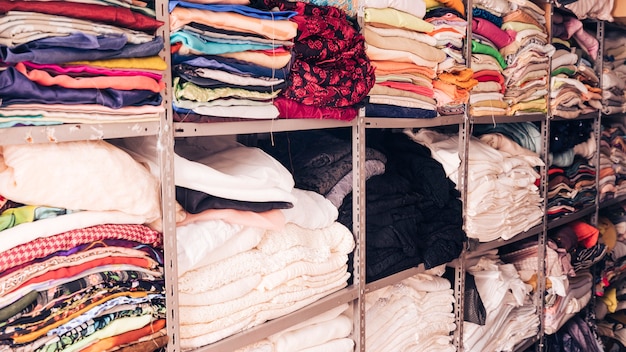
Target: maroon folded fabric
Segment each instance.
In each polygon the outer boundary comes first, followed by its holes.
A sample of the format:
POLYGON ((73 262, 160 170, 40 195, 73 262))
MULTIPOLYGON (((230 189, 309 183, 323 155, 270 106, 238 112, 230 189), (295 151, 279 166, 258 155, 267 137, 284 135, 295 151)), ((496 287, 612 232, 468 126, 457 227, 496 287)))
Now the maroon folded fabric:
POLYGON ((0 13, 4 14, 10 11, 21 11, 34 12, 68 17, 98 22, 151 33, 151 34, 164 24, 163 22, 142 14, 134 12, 128 8, 124 8, 104 5, 82 3, 61 1, 18 1, 0 0, 0 13))

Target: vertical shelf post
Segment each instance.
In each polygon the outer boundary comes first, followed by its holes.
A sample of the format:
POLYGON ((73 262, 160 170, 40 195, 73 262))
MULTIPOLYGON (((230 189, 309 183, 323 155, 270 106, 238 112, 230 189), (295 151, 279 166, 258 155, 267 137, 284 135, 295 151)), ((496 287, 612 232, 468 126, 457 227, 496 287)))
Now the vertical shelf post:
POLYGON ((156 18, 165 24, 157 31, 157 35, 163 36, 164 48, 160 54, 161 58, 165 60, 167 69, 163 73, 163 79, 166 87, 163 94, 163 103, 165 111, 161 119, 157 150, 160 169, 162 215, 163 225, 164 267, 166 298, 166 323, 168 339, 167 352, 177 352, 181 351, 179 339, 179 321, 177 253, 176 228, 176 218, 174 168, 174 156, 173 147, 174 143, 173 128, 172 98, 171 60, 169 38, 169 13, 167 0, 156 0, 156 18))
POLYGON ((355 342, 355 351, 366 352, 365 299, 366 271, 365 260, 366 247, 365 214, 366 205, 365 194, 365 178, 361 173, 361 169, 365 164, 365 134, 366 128, 365 124, 364 109, 360 109, 357 123, 352 126, 353 176, 353 232, 356 244, 353 259, 353 283, 358 289, 358 296, 354 304, 354 317, 356 318, 354 323, 353 334, 355 342))

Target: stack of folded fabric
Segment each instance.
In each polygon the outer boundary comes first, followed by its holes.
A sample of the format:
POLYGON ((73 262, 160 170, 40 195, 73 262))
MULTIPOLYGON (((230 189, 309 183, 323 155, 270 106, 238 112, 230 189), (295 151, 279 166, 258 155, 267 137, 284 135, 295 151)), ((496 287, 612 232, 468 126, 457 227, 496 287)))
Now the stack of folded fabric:
MULTIPOLYGON (((236 333, 290 313, 346 286, 350 275, 347 268, 348 256, 354 246, 353 234, 337 221, 323 228, 310 229, 282 219, 283 228, 277 228, 281 223, 275 220, 273 229, 261 222, 271 222, 271 214, 260 214, 250 211, 231 211, 231 216, 223 215, 217 220, 200 220, 177 227, 180 257, 188 262, 196 258, 202 259, 185 267, 186 271, 179 278, 179 294, 181 341, 182 348, 195 348, 212 343, 236 333), (242 214, 247 216, 248 223, 242 224, 242 214), (215 239, 206 240, 207 236, 215 239)), ((300 214, 318 215, 305 208, 299 208, 300 214)))
POLYGON ((626 112, 626 95, 625 93, 626 87, 625 83, 626 79, 626 55, 625 38, 620 31, 610 31, 606 30, 605 35, 603 59, 602 86, 602 112, 607 115, 626 112))
MULTIPOLYGON (((485 134, 479 139, 473 136, 469 141, 469 155, 467 167, 468 174, 466 231, 468 237, 477 239, 483 243, 501 238, 509 239, 521 232, 529 229, 541 221, 543 214, 541 205, 542 201, 536 183, 539 177, 535 168, 544 164, 536 153, 519 145, 505 135, 495 133, 491 135, 485 134), (516 208, 511 208, 509 204, 516 204, 516 208)), ((431 150, 433 158, 442 164, 448 177, 458 185, 460 159, 458 148, 458 135, 448 135, 428 129, 422 129, 410 135, 415 141, 426 146, 431 150)))
MULTIPOLYGON (((417 5, 402 2, 397 4, 387 1, 366 1, 364 11, 364 25, 363 32, 367 45, 366 54, 375 69, 376 82, 369 93, 365 112, 366 116, 381 117, 406 117, 429 118, 437 116, 437 103, 434 98, 433 80, 437 75, 438 67, 447 57, 446 52, 437 47, 438 41, 431 33, 436 29, 435 25, 424 20, 426 9, 424 1, 420 0, 417 5)), ((452 23, 446 27, 454 31, 452 23)))
POLYGON ((550 130, 550 147, 551 153, 550 167, 548 171, 548 192, 547 209, 548 217, 552 219, 569 214, 595 203, 596 194, 598 189, 595 181, 597 170, 593 163, 597 150, 596 141, 592 134, 592 120, 581 120, 579 121, 553 121, 550 130))
POLYGON ((437 111, 441 115, 463 114, 469 101, 469 90, 479 82, 473 78, 473 70, 467 67, 463 50, 467 29, 467 22, 465 18, 465 8, 462 2, 458 0, 450 0, 446 1, 428 1, 424 20, 434 25, 434 30, 428 34, 437 40, 436 47, 444 51, 448 57, 438 65, 437 75, 433 82, 433 87, 437 104, 437 111))
POLYGON ((600 194, 600 202, 606 200, 621 196, 626 193, 626 184, 624 181, 626 178, 626 142, 625 137, 626 131, 623 124, 619 123, 608 126, 603 126, 600 143, 600 149, 599 182, 598 187, 600 194))
POLYGON ((191 2, 178 1, 170 3, 170 39, 173 56, 173 107, 178 116, 177 121, 196 121, 195 114, 212 117, 229 117, 270 119, 278 117, 279 112, 272 102, 284 88, 292 59, 291 48, 297 32, 297 24, 289 19, 297 14, 292 11, 265 11, 242 5, 208 5, 191 2))
POLYGON ((272 335, 255 343, 236 350, 235 352, 288 352, 311 351, 319 350, 323 351, 344 352, 353 352, 355 343, 350 337, 353 328, 352 313, 352 306, 346 303, 323 313, 290 327, 282 331, 272 335))
POLYGON ((160 226, 160 196, 157 178, 150 171, 124 151, 102 140, 42 144, 8 145, 1 147, 0 184, 0 286, 0 351, 70 350, 94 352, 124 347, 149 351, 156 350, 166 345, 162 236, 157 230, 160 226))
MULTIPOLYGON (((176 230, 178 248, 180 339, 183 349, 195 348, 212 343, 240 331, 288 314, 346 286, 351 275, 348 269, 348 256, 354 248, 354 235, 343 225, 336 221, 338 214, 337 208, 320 194, 295 188, 293 177, 278 161, 258 148, 243 146, 229 139, 200 139, 191 143, 177 143, 175 150, 176 199, 181 208, 176 230)), ((154 146, 129 141, 138 155, 147 155, 153 152, 154 146)))
POLYGON ((124 8, 97 1, 88 3, 57 1, 4 1, 0 2, 1 19, 0 40, 0 93, 2 100, 0 107, 0 127, 9 127, 17 125, 44 125, 66 123, 105 123, 123 121, 158 121, 163 112, 161 92, 165 85, 159 72, 166 68, 165 61, 157 55, 164 49, 163 38, 154 33, 164 23, 154 18, 154 9, 140 5, 124 8))
POLYGON ((553 16, 552 32, 553 36, 553 44, 557 50, 551 68, 551 104, 550 109, 551 115, 564 118, 575 118, 582 114, 591 113, 602 108, 602 91, 599 85, 599 78, 594 69, 598 53, 599 43, 594 34, 585 29, 582 22, 577 18, 570 15, 563 15, 557 12, 553 16))
POLYGON ((547 101, 546 96, 548 92, 549 60, 554 52, 554 47, 549 43, 544 10, 530 1, 524 0, 520 1, 512 1, 511 10, 504 15, 501 28, 514 34, 514 41, 499 50, 506 60, 507 66, 504 72, 506 88, 504 98, 508 105, 507 115, 516 115, 530 113, 547 113, 547 101))
POLYGON ((364 38, 353 18, 342 10, 351 8, 334 1, 340 7, 316 5, 317 1, 306 2, 282 0, 256 0, 254 5, 259 8, 276 9, 283 11, 292 11, 297 14, 289 19, 296 23, 298 32, 294 39, 293 58, 286 87, 273 102, 280 112, 279 118, 302 118, 351 120, 356 117, 375 81, 374 70, 367 57, 364 38))
POLYGON ((468 273, 472 276, 485 312, 484 320, 479 323, 465 318, 463 339, 464 349, 468 351, 512 351, 521 342, 535 335, 538 331, 539 321, 530 293, 530 289, 522 280, 513 264, 503 262, 496 253, 482 253, 468 258, 468 273))
POLYGON ((455 329, 453 309, 454 298, 450 281, 437 275, 429 273, 421 273, 403 280, 398 283, 366 294, 366 349, 374 351, 400 351, 404 350, 450 352, 455 351, 455 347, 452 343, 452 333, 455 329))
POLYGON ((479 83, 470 90, 470 115, 475 116, 505 115, 507 110, 507 105, 504 99, 504 93, 506 88, 504 70, 508 66, 504 57, 499 50, 508 46, 515 40, 515 33, 501 29, 504 15, 510 11, 510 5, 508 1, 486 1, 480 0, 473 3, 473 15, 471 44, 472 58, 469 66, 473 72, 473 77, 479 83))

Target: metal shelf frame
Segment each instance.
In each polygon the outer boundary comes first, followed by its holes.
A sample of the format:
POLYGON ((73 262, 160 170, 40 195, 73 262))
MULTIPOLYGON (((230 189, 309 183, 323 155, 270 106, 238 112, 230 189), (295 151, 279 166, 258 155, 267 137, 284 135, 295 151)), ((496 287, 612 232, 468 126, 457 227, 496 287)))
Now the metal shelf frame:
MULTIPOLYGON (((201 136, 217 136, 274 133, 303 130, 350 128, 352 135, 353 165, 353 233, 355 240, 353 284, 292 313, 238 333, 209 345, 193 350, 199 352, 215 352, 232 351, 253 343, 325 311, 346 303, 353 303, 355 351, 366 352, 365 295, 424 271, 422 266, 409 269, 370 283, 366 283, 366 208, 365 179, 362 174, 365 163, 366 129, 428 128, 455 125, 459 127, 459 155, 461 159, 459 185, 463 206, 467 205, 467 168, 472 125, 521 122, 536 122, 541 124, 543 152, 542 159, 547 161, 551 121, 572 120, 550 116, 550 112, 507 116, 471 117, 468 113, 426 119, 418 118, 381 118, 365 117, 363 108, 356 119, 349 121, 314 119, 280 119, 201 123, 175 122, 171 104, 171 71, 165 70, 163 79, 166 84, 164 99, 164 110, 160 119, 126 123, 72 123, 44 126, 24 126, 0 129, 0 141, 4 144, 54 143, 68 141, 112 139, 155 136, 159 145, 157 158, 160 168, 163 223, 168 343, 167 352, 180 352, 177 253, 175 213, 174 146, 177 138, 201 136)), ((626 194, 600 203, 598 194, 595 204, 554 220, 547 219, 546 208, 548 186, 547 166, 540 169, 541 178, 540 191, 544 199, 544 217, 542 223, 507 240, 498 240, 485 243, 469 240, 459 259, 450 263, 455 272, 453 286, 455 294, 454 311, 457 328, 454 332, 453 341, 458 351, 463 351, 463 321, 466 265, 464 258, 467 253, 498 248, 523 240, 536 237, 540 249, 538 259, 538 286, 534 301, 540 321, 544 320, 545 263, 547 235, 548 231, 580 219, 589 219, 594 225, 601 210, 626 201, 626 194)), ((164 37, 165 47, 161 56, 171 68, 169 37, 169 13, 167 0, 156 0, 157 18, 165 23, 156 33, 164 37)), ((521 343, 514 349, 521 352, 535 345, 538 352, 545 348, 543 323, 536 336, 521 343)), ((594 136, 599 146, 603 115, 599 112, 580 116, 575 120, 594 119, 594 136)), ((546 11, 548 31, 551 34, 551 17, 555 6, 551 2, 537 0, 538 4, 546 11)), ((599 59, 596 63, 596 70, 602 71, 603 40, 600 40, 599 59)), ((467 66, 471 68, 471 45, 465 45, 464 51, 467 66)), ((604 38, 605 23, 599 20, 596 31, 599 38, 604 38)), ((359 6, 359 16, 363 17, 363 1, 354 0, 359 6)), ((472 9, 473 0, 465 0, 466 9, 472 9)), ((467 10, 467 19, 471 24, 472 12, 467 10)), ((471 26, 468 27, 467 38, 471 38, 471 26)))

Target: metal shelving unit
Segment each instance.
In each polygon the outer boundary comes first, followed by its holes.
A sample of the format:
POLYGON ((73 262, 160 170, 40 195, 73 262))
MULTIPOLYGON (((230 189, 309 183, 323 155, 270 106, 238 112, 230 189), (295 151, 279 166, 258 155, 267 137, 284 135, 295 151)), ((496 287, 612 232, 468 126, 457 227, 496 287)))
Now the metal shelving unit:
MULTIPOLYGON (((159 144, 157 159, 160 165, 164 236, 167 315, 167 327, 170 338, 167 352, 180 352, 178 311, 175 206, 173 151, 176 138, 200 136, 216 136, 273 133, 303 130, 350 128, 352 133, 353 163, 353 231, 356 241, 354 256, 354 283, 292 313, 238 333, 214 343, 194 350, 198 352, 216 352, 231 351, 253 343, 322 312, 346 303, 353 303, 355 351, 365 351, 365 294, 395 283, 424 271, 423 267, 412 268, 370 283, 365 282, 366 243, 365 239, 366 205, 365 182, 362 171, 365 160, 366 129, 428 128, 446 126, 458 126, 461 165, 459 183, 463 204, 466 204, 467 166, 472 125, 521 122, 540 122, 544 149, 543 160, 548 158, 548 140, 551 121, 567 120, 545 114, 527 114, 511 116, 475 117, 464 115, 441 116, 427 119, 387 118, 365 117, 363 109, 354 121, 308 119, 281 119, 202 123, 174 122, 171 106, 171 72, 165 72, 164 79, 167 85, 164 100, 165 109, 160 120, 126 123, 68 124, 45 126, 28 126, 0 129, 0 139, 3 144, 48 143, 68 141, 128 138, 155 135, 159 144)), ((455 269, 455 305, 454 310, 457 326, 454 335, 454 343, 459 351, 463 351, 463 320, 466 265, 464 259, 466 252, 482 251, 502 247, 517 241, 536 237, 540 248, 538 262, 538 292, 545 291, 545 257, 546 235, 549 230, 586 217, 596 218, 599 210, 626 201, 626 195, 580 209, 572 214, 549 221, 546 215, 543 222, 509 240, 500 240, 484 243, 470 240, 460 258, 449 264, 455 269)), ((157 0, 157 18, 165 23, 158 33, 165 38, 169 37, 169 14, 167 0, 157 0)), ((536 336, 521 343, 515 350, 522 351, 536 345, 538 350, 543 350, 543 327, 536 336)), ((580 116, 576 119, 594 119, 594 132, 599 138, 601 117, 599 113, 580 116)), ((540 172, 543 177, 540 192, 547 201, 547 167, 540 172)), ((538 316, 543 320, 543 294, 536 294, 535 300, 538 316)), ((165 39, 166 47, 162 54, 170 68, 169 41, 165 39)), ((552 4, 544 1, 543 6, 549 15, 552 11, 552 4)), ((603 37, 604 23, 598 22, 598 36, 603 37)), ((471 57, 471 46, 466 46, 466 57, 471 57)), ((466 0, 466 8, 472 8, 472 0, 466 0)), ((466 15, 471 22, 471 10, 466 15)), ((467 36, 472 37, 470 25, 467 36)))

